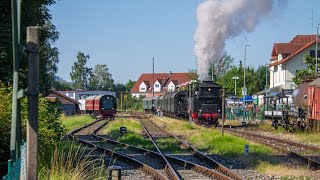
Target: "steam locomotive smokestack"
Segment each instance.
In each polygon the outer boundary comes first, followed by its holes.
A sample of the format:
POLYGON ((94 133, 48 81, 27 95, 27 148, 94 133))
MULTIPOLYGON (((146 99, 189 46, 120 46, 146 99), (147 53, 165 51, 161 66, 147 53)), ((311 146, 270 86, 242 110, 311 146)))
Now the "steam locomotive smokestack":
POLYGON ((195 46, 194 47, 194 51, 197 58, 198 74, 201 80, 206 78, 211 63, 214 63, 224 49, 226 40, 238 36, 243 32, 249 32, 253 31, 260 18, 261 17, 267 15, 272 9, 276 1, 278 6, 286 6, 287 2, 286 0, 254 0, 256 1, 248 0, 205 0, 204 2, 198 5, 196 14, 198 25, 194 35, 195 46))

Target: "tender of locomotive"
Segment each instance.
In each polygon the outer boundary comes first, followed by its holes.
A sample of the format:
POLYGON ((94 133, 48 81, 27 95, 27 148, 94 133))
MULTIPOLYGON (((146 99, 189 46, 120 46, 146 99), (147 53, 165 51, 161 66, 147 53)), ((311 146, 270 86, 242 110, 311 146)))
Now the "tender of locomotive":
POLYGON ((220 92, 221 86, 211 81, 202 81, 204 82, 189 85, 189 89, 181 91, 169 93, 153 98, 143 98, 143 107, 146 112, 152 110, 153 106, 155 111, 159 107, 160 107, 164 115, 176 118, 190 119, 198 124, 204 124, 208 126, 218 126, 218 120, 221 116, 222 104, 222 100, 220 96, 220 92))
POLYGON ((117 112, 116 111, 117 108, 116 103, 116 99, 114 96, 110 95, 98 95, 96 96, 92 96, 88 97, 83 101, 85 102, 84 109, 87 114, 95 115, 96 116, 100 115, 103 117, 114 117, 117 112))

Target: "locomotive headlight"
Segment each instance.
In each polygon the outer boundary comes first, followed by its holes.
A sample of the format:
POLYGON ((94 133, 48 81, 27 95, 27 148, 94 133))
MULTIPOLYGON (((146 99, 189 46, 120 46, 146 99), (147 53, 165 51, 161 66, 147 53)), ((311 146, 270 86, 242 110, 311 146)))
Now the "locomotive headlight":
POLYGON ((218 109, 218 112, 220 112, 220 109, 218 109))
POLYGON ((211 90, 211 88, 208 88, 208 92, 212 91, 211 90))

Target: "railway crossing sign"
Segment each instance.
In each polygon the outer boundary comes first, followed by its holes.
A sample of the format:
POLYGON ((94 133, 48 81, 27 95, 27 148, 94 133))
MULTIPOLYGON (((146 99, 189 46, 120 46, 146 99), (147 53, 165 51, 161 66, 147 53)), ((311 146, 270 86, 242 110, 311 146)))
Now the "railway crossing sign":
POLYGON ((244 146, 244 154, 247 155, 249 154, 249 146, 250 145, 246 144, 244 146))

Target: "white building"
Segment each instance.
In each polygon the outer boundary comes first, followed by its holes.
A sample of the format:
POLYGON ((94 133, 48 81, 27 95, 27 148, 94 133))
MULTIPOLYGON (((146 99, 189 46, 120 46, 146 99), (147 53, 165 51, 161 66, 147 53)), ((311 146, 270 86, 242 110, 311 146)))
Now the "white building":
MULTIPOLYGON (((306 66, 303 62, 304 56, 307 55, 315 56, 315 39, 316 35, 298 35, 292 39, 289 43, 274 43, 273 50, 272 48, 272 53, 269 65, 270 77, 270 88, 278 87, 285 89, 293 89, 297 86, 292 80, 293 77, 295 77, 297 71, 306 68, 306 66)), ((320 54, 318 50, 318 57, 320 57, 320 54)))
POLYGON ((167 92, 173 92, 179 87, 185 85, 190 81, 196 77, 196 73, 175 73, 169 72, 171 73, 157 73, 153 74, 151 73, 145 74, 141 74, 141 75, 131 90, 132 97, 133 96, 137 97, 141 96, 152 97, 152 86, 154 89, 154 96, 158 96, 167 92))

